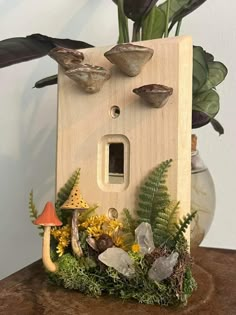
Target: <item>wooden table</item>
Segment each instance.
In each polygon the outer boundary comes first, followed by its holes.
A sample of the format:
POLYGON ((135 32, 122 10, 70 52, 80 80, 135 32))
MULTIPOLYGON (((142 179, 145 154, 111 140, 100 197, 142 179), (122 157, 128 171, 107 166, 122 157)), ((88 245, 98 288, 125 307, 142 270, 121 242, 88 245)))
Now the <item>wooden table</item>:
POLYGON ((198 248, 193 253, 196 263, 193 270, 198 284, 198 289, 190 299, 187 307, 177 309, 146 305, 142 305, 132 301, 127 302, 109 297, 92 298, 76 292, 53 286, 47 282, 47 278, 42 266, 42 262, 38 261, 23 269, 0 281, 0 314, 7 315, 50 315, 54 314, 61 315, 134 315, 183 314, 206 315, 236 315, 236 251, 202 248, 198 248))

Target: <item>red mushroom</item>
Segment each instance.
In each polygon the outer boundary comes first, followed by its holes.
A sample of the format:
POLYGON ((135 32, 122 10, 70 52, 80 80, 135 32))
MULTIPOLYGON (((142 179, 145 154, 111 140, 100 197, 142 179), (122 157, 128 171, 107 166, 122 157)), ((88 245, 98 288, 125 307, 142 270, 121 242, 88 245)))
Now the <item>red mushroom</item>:
POLYGON ((52 203, 51 202, 47 202, 41 215, 33 222, 35 225, 39 225, 44 226, 43 246, 42 249, 42 257, 43 263, 47 270, 51 272, 55 272, 57 268, 56 264, 51 260, 50 253, 50 231, 52 226, 61 226, 62 222, 58 219, 55 209, 52 203))

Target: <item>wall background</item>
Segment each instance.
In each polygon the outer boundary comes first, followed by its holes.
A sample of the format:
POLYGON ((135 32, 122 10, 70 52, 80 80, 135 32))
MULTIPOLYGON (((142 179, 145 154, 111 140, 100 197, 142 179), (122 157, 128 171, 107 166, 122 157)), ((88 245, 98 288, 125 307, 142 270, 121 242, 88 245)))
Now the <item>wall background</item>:
MULTIPOLYGON (((29 191, 34 188, 35 201, 40 211, 46 200, 54 200, 56 129, 56 86, 50 87, 41 90, 31 89, 35 82, 42 78, 56 73, 57 65, 48 56, 40 59, 6 68, 0 69, 0 175, 0 279, 31 263, 40 257, 41 251, 41 240, 38 235, 37 229, 31 224, 28 213, 28 199, 29 191)), ((218 89, 221 99, 221 110, 217 117, 225 128, 225 135, 220 137, 208 126, 196 131, 199 138, 199 148, 205 163, 209 166, 216 185, 217 203, 215 218, 210 231, 203 243, 204 246, 236 249, 236 234, 235 223, 236 219, 234 190, 236 174, 234 153, 235 149, 236 129, 234 122, 236 115, 236 108, 233 102, 236 77, 236 66, 234 60, 236 41, 234 15, 236 4, 232 0, 230 9, 219 0, 205 2, 203 6, 184 20, 181 34, 193 35, 194 45, 200 45, 215 55, 215 59, 223 62, 227 65, 229 72, 227 79, 218 89)), ((117 36, 117 25, 116 8, 112 1, 104 0, 97 1, 93 0, 72 0, 68 1, 60 0, 42 1, 22 0, 0 0, 1 9, 0 14, 0 40, 12 37, 25 36, 34 33, 40 33, 51 36, 65 38, 79 39, 98 46, 115 43, 117 36)))

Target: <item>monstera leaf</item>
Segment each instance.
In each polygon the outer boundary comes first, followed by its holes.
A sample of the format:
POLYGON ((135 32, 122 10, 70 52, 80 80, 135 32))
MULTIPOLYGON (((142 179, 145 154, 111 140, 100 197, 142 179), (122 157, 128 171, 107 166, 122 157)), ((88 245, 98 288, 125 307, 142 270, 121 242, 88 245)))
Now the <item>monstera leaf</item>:
POLYGON ((42 57, 48 54, 50 50, 56 47, 63 47, 75 49, 88 48, 93 46, 84 42, 74 40, 66 39, 61 39, 49 37, 41 34, 33 34, 26 37, 21 37, 11 38, 4 40, 0 41, 0 68, 6 67, 15 64, 22 62, 31 60, 42 57))

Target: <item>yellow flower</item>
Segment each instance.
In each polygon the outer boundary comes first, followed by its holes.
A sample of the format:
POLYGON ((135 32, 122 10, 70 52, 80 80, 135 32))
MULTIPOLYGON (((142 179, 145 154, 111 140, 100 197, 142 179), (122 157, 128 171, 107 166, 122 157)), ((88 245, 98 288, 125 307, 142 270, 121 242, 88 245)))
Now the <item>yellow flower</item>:
POLYGON ((52 229, 51 232, 51 234, 58 242, 56 249, 57 248, 56 252, 58 253, 59 257, 63 255, 66 247, 70 244, 71 233, 71 229, 69 225, 66 225, 64 226, 52 229))
POLYGON ((131 252, 138 253, 140 251, 140 247, 139 244, 135 243, 134 245, 133 243, 131 250, 133 251, 131 252))

